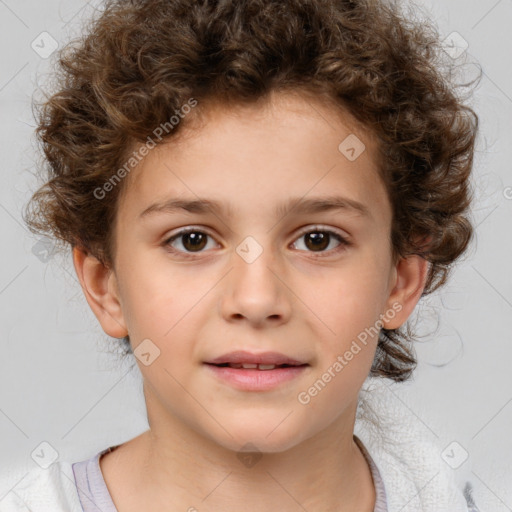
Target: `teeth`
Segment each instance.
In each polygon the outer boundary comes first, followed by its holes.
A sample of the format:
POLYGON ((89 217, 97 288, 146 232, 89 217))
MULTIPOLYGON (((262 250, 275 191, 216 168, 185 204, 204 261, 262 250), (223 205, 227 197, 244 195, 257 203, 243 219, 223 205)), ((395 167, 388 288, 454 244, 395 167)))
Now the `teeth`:
POLYGON ((239 368, 249 369, 270 370, 271 370, 277 367, 273 364, 259 364, 247 363, 239 364, 231 363, 230 362, 229 367, 236 368, 241 369, 239 368))

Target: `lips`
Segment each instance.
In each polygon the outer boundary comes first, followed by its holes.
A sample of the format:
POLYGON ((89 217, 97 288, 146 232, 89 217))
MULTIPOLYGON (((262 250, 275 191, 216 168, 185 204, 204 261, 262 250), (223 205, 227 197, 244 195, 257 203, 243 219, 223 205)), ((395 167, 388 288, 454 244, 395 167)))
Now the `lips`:
POLYGON ((206 362, 208 364, 223 367, 228 367, 240 369, 269 370, 281 367, 289 367, 306 366, 309 364, 304 361, 292 358, 283 354, 275 352, 252 353, 245 351, 234 351, 222 355, 206 362))
POLYGON ((277 352, 251 353, 244 351, 234 351, 203 363, 206 371, 218 382, 244 392, 269 392, 279 387, 286 386, 291 386, 296 379, 303 378, 308 371, 311 365, 303 360, 293 358, 277 352))
MULTIPOLYGON (((268 370, 272 370, 278 368, 287 368, 299 366, 303 365, 286 365, 288 364, 281 365, 267 364, 245 363, 225 363, 223 364, 217 364, 214 366, 223 367, 228 367, 236 369, 247 369, 268 370)), ((209 364, 211 363, 206 363, 209 364)))

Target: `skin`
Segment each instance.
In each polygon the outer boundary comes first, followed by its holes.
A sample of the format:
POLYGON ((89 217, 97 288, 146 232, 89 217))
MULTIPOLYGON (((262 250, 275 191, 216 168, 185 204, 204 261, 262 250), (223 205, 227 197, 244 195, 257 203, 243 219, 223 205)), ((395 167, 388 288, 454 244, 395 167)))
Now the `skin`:
POLYGON ((375 494, 370 470, 353 437, 358 394, 373 361, 378 338, 372 336, 350 362, 306 405, 297 401, 298 394, 309 389, 366 328, 373 327, 382 314, 386 329, 402 326, 414 308, 425 286, 428 262, 416 255, 392 261, 390 239, 392 209, 376 167, 376 141, 348 115, 304 95, 274 93, 268 103, 250 106, 202 105, 202 123, 189 125, 179 136, 150 151, 125 180, 114 229, 116 244, 113 268, 106 268, 93 256, 75 247, 74 264, 87 301, 107 334, 119 338, 129 334, 133 349, 148 338, 161 352, 148 367, 136 359, 143 378, 149 430, 101 458, 101 470, 119 512, 177 510, 221 511, 373 511, 375 494), (277 351, 311 364, 301 376, 271 391, 240 391, 212 376, 202 363, 237 348, 254 352, 277 351), (355 200, 368 207, 368 217, 347 209, 308 214, 295 209, 276 216, 273 208, 292 197, 323 197, 336 194, 355 200), (161 212, 139 217, 152 203, 178 197, 216 199, 233 210, 229 213, 161 212), (166 244, 167 239, 189 225, 211 236, 198 253, 184 236, 166 244), (349 134, 356 134, 367 148, 355 161, 350 161, 337 148, 349 134), (344 247, 332 235, 326 248, 314 248, 305 234, 318 233, 319 227, 344 236, 351 244, 344 247), (248 235, 254 238, 264 251, 250 264, 235 251, 248 235), (261 458, 249 468, 237 456, 248 442, 257 447, 261 458))

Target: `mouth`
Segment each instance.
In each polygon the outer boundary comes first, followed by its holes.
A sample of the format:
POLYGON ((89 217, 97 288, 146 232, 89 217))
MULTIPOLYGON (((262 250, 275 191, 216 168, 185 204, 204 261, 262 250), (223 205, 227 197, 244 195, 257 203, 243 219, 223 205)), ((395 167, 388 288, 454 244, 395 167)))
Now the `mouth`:
POLYGON ((256 354, 245 351, 235 351, 203 363, 206 368, 210 371, 212 376, 225 384, 243 391, 261 392, 268 391, 292 382, 305 374, 310 364, 300 360, 291 358, 283 354, 275 352, 267 352, 256 354))
POLYGON ((228 367, 240 369, 248 369, 271 370, 277 367, 281 368, 303 366, 309 364, 304 360, 292 358, 284 354, 276 352, 270 352, 254 353, 243 350, 238 350, 227 353, 205 362, 207 364, 223 367, 228 367))
POLYGON ((310 366, 306 363, 302 364, 268 364, 246 363, 222 363, 218 364, 210 363, 204 363, 206 364, 218 367, 227 367, 237 369, 241 369, 256 370, 265 371, 278 369, 289 368, 295 368, 305 366, 310 366))

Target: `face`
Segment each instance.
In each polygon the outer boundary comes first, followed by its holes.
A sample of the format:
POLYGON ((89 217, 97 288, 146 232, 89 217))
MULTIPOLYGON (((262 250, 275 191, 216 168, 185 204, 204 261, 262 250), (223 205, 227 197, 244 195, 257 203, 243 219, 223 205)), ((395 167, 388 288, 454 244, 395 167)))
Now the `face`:
MULTIPOLYGON (((265 108, 213 106, 203 112, 205 121, 179 138, 154 148, 129 175, 117 208, 115 270, 108 277, 109 289, 120 305, 109 314, 128 332, 134 351, 145 354, 137 362, 142 373, 149 421, 152 428, 163 428, 168 419, 229 449, 238 450, 250 442, 261 451, 279 452, 343 423, 354 414, 358 393, 373 364, 379 326, 403 321, 404 310, 394 293, 398 273, 390 255, 391 207, 375 163, 375 147, 369 134, 326 106, 298 96, 276 95, 265 108), (257 357, 271 351, 300 363, 301 367, 276 369, 222 369, 207 362, 229 360, 229 352, 246 351, 257 357), (348 137, 366 147, 358 157, 361 146, 352 151, 341 143, 348 137)), ((108 321, 99 317, 108 332, 108 321)))

